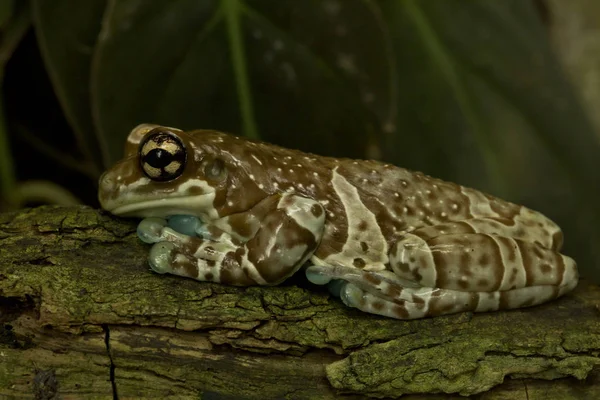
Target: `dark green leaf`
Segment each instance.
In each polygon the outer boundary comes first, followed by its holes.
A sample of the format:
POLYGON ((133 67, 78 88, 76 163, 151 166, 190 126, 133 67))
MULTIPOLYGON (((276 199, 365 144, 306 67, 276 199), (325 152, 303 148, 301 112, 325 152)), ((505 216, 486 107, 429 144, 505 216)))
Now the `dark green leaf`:
POLYGON ((98 37, 102 15, 106 6, 106 0, 32 0, 35 27, 42 54, 57 95, 67 118, 77 136, 80 148, 88 162, 100 170, 103 164, 93 123, 90 102, 90 69, 93 50, 98 37))
POLYGON ((225 0, 221 2, 213 1, 178 0, 145 2, 121 1, 114 4, 106 18, 96 57, 93 86, 94 107, 99 118, 101 135, 108 143, 112 161, 119 157, 124 135, 136 124, 147 121, 187 128, 214 128, 239 133, 256 123, 260 137, 288 146, 318 150, 322 153, 351 156, 365 156, 365 131, 377 135, 382 124, 391 120, 391 93, 396 89, 390 85, 391 75, 388 46, 377 10, 368 1, 347 1, 341 9, 317 0, 297 2, 225 0), (241 21, 242 33, 231 32, 231 12, 237 13, 241 21), (240 77, 248 73, 249 85, 240 84, 240 77), (241 46, 246 57, 241 60, 235 56, 241 46))
POLYGON ((4 1, 0 1, 0 28, 3 28, 7 22, 8 21, 9 21, 13 14, 14 2, 14 0, 2 0, 4 1))

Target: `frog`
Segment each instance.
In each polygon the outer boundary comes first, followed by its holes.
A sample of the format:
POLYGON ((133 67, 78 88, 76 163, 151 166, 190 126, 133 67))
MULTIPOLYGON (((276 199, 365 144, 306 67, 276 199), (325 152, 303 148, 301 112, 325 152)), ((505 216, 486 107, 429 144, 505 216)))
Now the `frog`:
POLYGON ((577 265, 573 259, 560 253, 563 243, 563 233, 557 224, 541 213, 471 188, 379 161, 329 157, 300 151, 213 130, 188 131, 154 124, 140 124, 127 136, 124 158, 100 176, 98 197, 102 208, 116 216, 142 218, 136 231, 142 241, 151 245, 148 260, 151 269, 160 274, 171 274, 203 281, 236 286, 279 285, 301 269, 310 284, 325 286, 347 306, 367 313, 404 320, 431 317, 462 312, 487 312, 539 305, 571 292, 578 283, 577 265))

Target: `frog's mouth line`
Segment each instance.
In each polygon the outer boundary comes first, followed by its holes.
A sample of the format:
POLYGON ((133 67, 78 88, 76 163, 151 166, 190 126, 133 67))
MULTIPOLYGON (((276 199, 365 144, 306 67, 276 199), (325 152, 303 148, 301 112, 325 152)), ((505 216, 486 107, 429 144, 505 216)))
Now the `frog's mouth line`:
POLYGON ((207 217, 211 219, 219 218, 213 203, 216 194, 214 192, 201 195, 162 198, 147 200, 133 201, 123 204, 104 204, 103 208, 115 215, 126 217, 160 217, 165 218, 172 215, 194 215, 200 217, 207 217))

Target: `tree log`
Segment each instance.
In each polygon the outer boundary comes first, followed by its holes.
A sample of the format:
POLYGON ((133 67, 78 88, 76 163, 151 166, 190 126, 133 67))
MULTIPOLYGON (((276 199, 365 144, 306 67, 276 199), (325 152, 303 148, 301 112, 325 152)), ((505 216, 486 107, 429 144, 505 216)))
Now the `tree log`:
POLYGON ((413 321, 401 321, 366 314, 347 308, 321 288, 309 285, 300 275, 282 286, 240 288, 151 273, 145 259, 150 248, 135 237, 136 221, 119 219, 88 207, 41 207, 0 215, 0 397, 35 398, 299 398, 395 398, 405 394, 407 398, 439 398, 434 394, 469 395, 481 394, 484 399, 525 398, 600 398, 600 287, 581 281, 575 292, 549 304, 515 311, 477 314, 466 313, 413 321))

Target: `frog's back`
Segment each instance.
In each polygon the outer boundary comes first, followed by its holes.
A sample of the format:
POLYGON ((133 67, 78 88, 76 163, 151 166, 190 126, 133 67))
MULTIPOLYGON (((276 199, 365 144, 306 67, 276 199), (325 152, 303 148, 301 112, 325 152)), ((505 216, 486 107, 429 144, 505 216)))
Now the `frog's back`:
POLYGON ((540 213, 524 207, 476 190, 392 165, 374 161, 364 161, 343 159, 335 162, 334 171, 355 187, 363 203, 374 213, 385 237, 390 238, 426 226, 442 225, 446 223, 476 220, 488 220, 492 223, 500 222, 515 226, 516 236, 525 236, 529 233, 536 237, 550 237, 544 245, 550 248, 560 248, 562 244, 562 234, 559 227, 552 221, 540 213))
POLYGON ((210 131, 207 137, 213 136, 221 150, 229 152, 241 168, 253 171, 252 176, 268 195, 277 192, 292 192, 320 201, 328 213, 328 224, 326 237, 332 237, 331 243, 339 242, 336 247, 340 247, 352 236, 348 227, 358 222, 359 227, 365 225, 364 221, 369 220, 378 226, 367 228, 371 231, 379 231, 389 244, 404 234, 426 226, 440 226, 446 223, 475 220, 514 225, 514 237, 551 237, 543 245, 559 249, 563 238, 558 226, 541 214, 526 208, 464 186, 438 179, 389 164, 371 160, 361 160, 327 157, 285 148, 270 144, 210 131))

